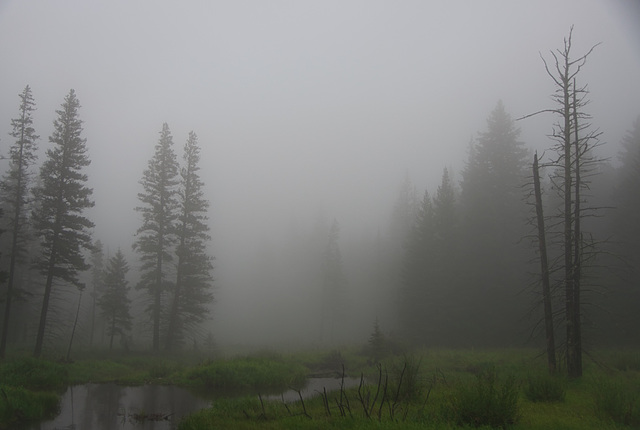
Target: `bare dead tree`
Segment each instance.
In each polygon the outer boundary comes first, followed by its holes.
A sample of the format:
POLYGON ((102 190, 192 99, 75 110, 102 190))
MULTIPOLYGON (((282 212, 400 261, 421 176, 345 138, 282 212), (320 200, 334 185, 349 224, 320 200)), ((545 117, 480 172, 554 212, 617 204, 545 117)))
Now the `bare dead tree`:
POLYGON ((554 329, 551 292, 547 250, 545 226, 542 199, 542 195, 540 182, 538 158, 537 153, 534 155, 533 170, 533 175, 535 199, 536 216, 537 222, 538 242, 540 257, 544 314, 546 342, 546 348, 548 367, 550 373, 555 373, 557 368, 554 329))
POLYGON ((571 56, 573 26, 568 35, 564 42, 564 48, 549 52, 554 60, 551 64, 541 55, 547 73, 555 84, 556 90, 552 96, 557 107, 539 111, 521 118, 522 119, 545 112, 552 113, 560 117, 550 136, 556 143, 554 147, 557 157, 547 164, 556 169, 556 176, 551 179, 563 202, 561 214, 562 241, 561 239, 563 276, 562 282, 564 289, 566 340, 565 338, 567 372, 570 377, 578 377, 582 375, 581 279, 584 257, 581 251, 585 248, 580 220, 585 216, 581 204, 583 200, 581 190, 587 186, 583 173, 599 161, 592 156, 593 148, 599 144, 599 131, 588 132, 590 116, 583 111, 586 104, 587 86, 577 87, 576 77, 584 66, 588 57, 598 44, 594 45, 583 55, 573 60, 571 56))

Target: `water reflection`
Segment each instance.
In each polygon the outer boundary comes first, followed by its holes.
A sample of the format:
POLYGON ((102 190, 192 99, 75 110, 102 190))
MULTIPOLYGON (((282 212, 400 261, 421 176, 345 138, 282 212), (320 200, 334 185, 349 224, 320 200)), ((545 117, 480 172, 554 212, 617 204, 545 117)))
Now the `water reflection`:
POLYGON ((343 381, 341 378, 312 378, 308 379, 304 387, 300 390, 300 394, 295 390, 288 390, 281 394, 267 396, 267 399, 272 400, 279 400, 287 403, 299 401, 300 395, 305 399, 313 397, 325 391, 328 393, 334 391, 340 390, 341 386, 345 389, 358 386, 360 383, 360 379, 358 378, 345 377, 343 381))
POLYGON ((81 430, 85 429, 100 430, 171 430, 176 428, 181 418, 190 413, 209 406, 211 402, 195 396, 185 389, 174 386, 148 385, 133 387, 125 387, 114 384, 83 384, 69 387, 61 399, 59 415, 52 420, 38 423, 27 428, 31 430, 81 430))
MULTIPOLYGON (((27 426, 26 430, 175 430, 183 417, 193 412, 210 406, 211 401, 193 394, 188 390, 175 386, 148 385, 129 387, 112 384, 84 384, 69 387, 61 398, 59 415, 52 420, 44 421, 27 426)), ((345 389, 359 384, 360 380, 356 378, 347 378, 343 381, 339 378, 310 378, 300 394, 306 399, 324 391, 328 392, 339 390, 342 382, 345 389)), ((298 391, 290 390, 283 393, 267 396, 272 400, 294 402, 299 400, 298 391)), ((208 398, 230 396, 231 392, 223 393, 205 393, 208 398)), ((240 392, 234 394, 238 395, 256 394, 254 389, 252 393, 240 392)))

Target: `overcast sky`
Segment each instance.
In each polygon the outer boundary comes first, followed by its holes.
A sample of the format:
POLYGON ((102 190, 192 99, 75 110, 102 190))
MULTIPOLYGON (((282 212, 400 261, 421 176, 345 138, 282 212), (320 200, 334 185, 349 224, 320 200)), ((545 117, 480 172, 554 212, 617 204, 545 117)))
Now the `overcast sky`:
MULTIPOLYGON (((88 171, 94 192, 96 232, 112 251, 119 246, 128 251, 140 219, 136 212, 138 183, 157 142, 163 121, 169 123, 179 155, 190 130, 197 132, 202 149, 202 175, 211 205, 211 228, 219 270, 252 248, 251 236, 268 241, 281 234, 291 223, 308 220, 321 208, 328 217, 339 219, 343 236, 359 236, 385 229, 398 186, 407 173, 420 191, 436 187, 445 166, 460 174, 470 139, 485 128, 485 120, 500 98, 514 118, 549 107, 553 86, 538 55, 560 48, 573 23, 575 56, 581 55, 600 41, 581 74, 591 91, 590 111, 612 149, 640 113, 640 40, 638 2, 591 0, 557 1, 176 1, 0 0, 0 153, 7 154, 11 119, 17 115, 20 91, 29 83, 38 107, 34 120, 42 148, 46 148, 56 110, 71 87, 77 91, 92 165, 88 171)), ((546 148, 553 117, 542 116, 520 123, 523 140, 530 146, 546 148)))

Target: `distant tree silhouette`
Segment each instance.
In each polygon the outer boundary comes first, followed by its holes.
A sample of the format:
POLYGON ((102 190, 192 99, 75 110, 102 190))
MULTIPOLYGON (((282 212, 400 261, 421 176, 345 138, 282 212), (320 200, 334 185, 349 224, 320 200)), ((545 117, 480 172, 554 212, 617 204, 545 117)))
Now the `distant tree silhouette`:
POLYGON ((167 263, 173 259, 173 247, 176 241, 175 237, 178 202, 178 171, 179 167, 173 147, 173 140, 168 124, 164 123, 161 131, 159 140, 155 147, 155 153, 144 172, 140 182, 144 191, 137 196, 142 204, 135 209, 142 214, 143 222, 141 227, 137 231, 137 237, 133 247, 141 257, 141 278, 136 288, 146 290, 151 298, 151 302, 147 309, 151 316, 153 325, 152 342, 153 351, 158 351, 160 347, 160 334, 162 311, 164 294, 169 287, 167 263))
POLYGON ((40 170, 41 185, 33 189, 39 204, 33 212, 33 224, 41 243, 41 254, 36 263, 40 273, 46 277, 45 287, 34 353, 36 357, 40 356, 42 351, 51 293, 55 279, 70 283, 81 289, 85 287, 78 278, 78 272, 88 269, 82 251, 92 247, 90 229, 95 225, 82 214, 84 210, 95 205, 91 199, 92 189, 86 186, 87 175, 81 171, 91 163, 86 151, 86 139, 81 137, 82 123, 78 116, 79 103, 73 88, 66 97, 61 109, 56 111, 58 116, 54 123, 54 130, 48 141, 55 146, 47 151, 47 157, 40 170))
POLYGON ((531 258, 530 251, 520 240, 528 233, 526 227, 527 209, 522 190, 527 175, 526 164, 528 152, 523 143, 519 138, 520 132, 502 102, 498 102, 487 118, 486 127, 471 144, 467 162, 462 174, 459 208, 460 213, 459 224, 463 245, 460 249, 461 262, 465 268, 462 283, 463 295, 474 304, 468 316, 474 337, 481 342, 511 342, 518 336, 516 323, 529 305, 522 292, 527 282, 527 261, 531 258), (501 315, 503 320, 495 319, 494 315, 501 315), (512 321, 507 325, 504 321, 512 321))
POLYGON ((331 342, 335 341, 335 337, 338 324, 343 320, 345 310, 344 306, 346 281, 339 244, 339 234, 340 228, 338 222, 334 219, 327 233, 325 247, 323 255, 322 266, 322 332, 324 340, 328 338, 331 342))
POLYGON ((10 162, 9 169, 0 182, 0 194, 3 204, 8 216, 8 227, 11 238, 11 244, 9 250, 10 256, 5 307, 0 344, 0 359, 5 356, 6 347, 10 321, 10 316, 12 301, 15 294, 16 274, 19 264, 25 261, 26 253, 25 243, 28 230, 28 219, 27 212, 29 200, 29 187, 31 176, 29 169, 36 161, 37 141, 39 136, 35 134, 32 115, 35 110, 35 102, 28 84, 19 96, 20 98, 19 116, 11 121, 13 130, 10 135, 16 140, 10 149, 10 162))
POLYGON ((199 176, 199 148, 196 133, 190 132, 184 148, 184 165, 181 170, 180 190, 178 194, 178 209, 179 215, 176 226, 177 246, 176 251, 177 259, 176 282, 171 293, 166 349, 170 350, 183 341, 185 330, 203 321, 208 313, 208 307, 213 300, 212 287, 212 259, 207 252, 206 244, 210 239, 206 222, 209 203, 204 197, 202 188, 203 184, 199 176))
POLYGON ((104 273, 104 292, 98 300, 98 304, 107 322, 106 332, 109 337, 109 349, 112 349, 114 337, 117 334, 124 336, 127 331, 131 330, 132 324, 132 318, 130 314, 130 305, 131 301, 128 296, 130 288, 126 279, 129 267, 121 250, 118 250, 114 256, 108 260, 104 273))

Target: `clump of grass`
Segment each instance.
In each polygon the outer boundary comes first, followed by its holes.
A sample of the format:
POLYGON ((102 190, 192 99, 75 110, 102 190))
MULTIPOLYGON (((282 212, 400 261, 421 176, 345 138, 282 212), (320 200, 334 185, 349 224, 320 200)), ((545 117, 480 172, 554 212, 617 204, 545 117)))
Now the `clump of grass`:
POLYGON ((561 402, 565 400, 567 385, 567 379, 559 375, 551 375, 547 373, 539 373, 537 374, 529 374, 527 378, 527 382, 524 389, 525 396, 532 402, 545 402, 549 403, 556 402, 561 402))
POLYGON ((636 350, 620 350, 610 354, 611 355, 607 361, 609 362, 612 367, 618 370, 625 371, 640 371, 640 351, 636 350))
POLYGON ((177 364, 167 361, 156 361, 151 363, 148 370, 148 374, 150 378, 155 379, 159 379, 166 378, 180 370, 177 364))
POLYGON ((636 429, 640 424, 640 387, 618 381, 601 379, 596 382, 595 387, 595 399, 596 412, 601 419, 608 419, 618 424, 630 426, 636 429))
POLYGON ((62 364, 46 360, 33 358, 23 358, 7 363, 0 367, 0 380, 4 385, 16 387, 21 387, 32 390, 57 390, 62 389, 68 384, 68 372, 66 367, 62 364))
POLYGON ((15 424, 26 421, 32 421, 54 416, 57 412, 59 399, 55 393, 47 392, 34 392, 21 387, 4 386, 0 386, 0 423, 3 423, 10 427, 15 424))
POLYGON ((502 384, 498 379, 495 367, 477 374, 475 383, 457 384, 444 412, 458 425, 468 425, 476 427, 485 426, 504 429, 516 423, 519 417, 518 392, 518 386, 514 377, 508 377, 502 384))
POLYGON ((210 389, 232 390, 252 388, 277 388, 291 386, 299 386, 303 384, 306 378, 307 369, 303 365, 292 364, 261 358, 238 358, 230 360, 220 360, 201 365, 186 372, 186 378, 192 385, 210 389))
POLYGON ((140 384, 144 382, 144 379, 137 375, 144 373, 141 371, 137 371, 133 368, 122 363, 116 362, 110 359, 106 360, 93 360, 78 360, 73 363, 68 364, 69 376, 69 383, 76 384, 89 382, 98 383, 112 382, 127 383, 136 383, 140 384))
POLYGON ((412 400, 421 400, 425 386, 424 381, 421 380, 420 370, 421 360, 414 356, 406 356, 401 360, 390 363, 390 379, 392 391, 397 394, 399 400, 407 401, 412 400))

